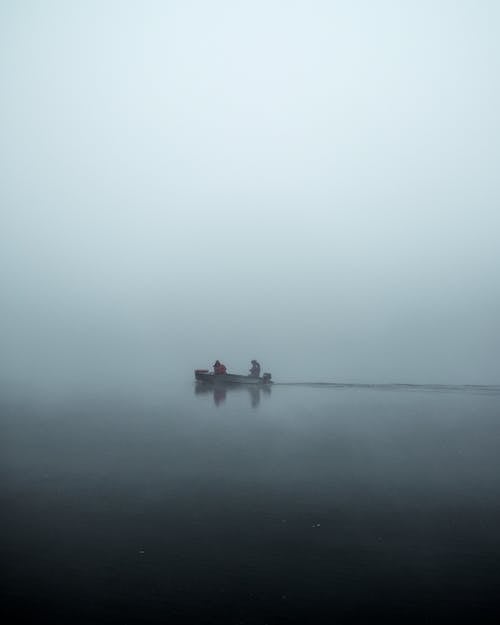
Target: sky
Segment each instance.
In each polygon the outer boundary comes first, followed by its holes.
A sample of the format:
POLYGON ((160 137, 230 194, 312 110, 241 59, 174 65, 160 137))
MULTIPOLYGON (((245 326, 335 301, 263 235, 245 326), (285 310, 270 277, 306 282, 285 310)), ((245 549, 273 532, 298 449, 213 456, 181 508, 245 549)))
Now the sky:
POLYGON ((84 379, 119 385, 135 380, 192 379, 192 369, 209 367, 217 357, 233 372, 244 372, 256 357, 275 380, 499 384, 500 358, 500 176, 500 5, 492 0, 395 1, 152 1, 3 1, 0 5, 0 277, 2 293, 0 383, 69 385, 84 379))

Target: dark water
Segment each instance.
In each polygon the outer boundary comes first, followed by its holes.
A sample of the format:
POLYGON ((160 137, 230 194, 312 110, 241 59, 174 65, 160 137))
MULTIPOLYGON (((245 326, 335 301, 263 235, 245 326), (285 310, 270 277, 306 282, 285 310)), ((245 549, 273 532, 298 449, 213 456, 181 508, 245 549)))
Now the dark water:
POLYGON ((213 394, 186 384, 156 396, 85 394, 52 400, 4 396, 1 406, 2 468, 1 477, 2 623, 212 623, 216 624, 345 623, 499 623, 500 615, 500 389, 469 387, 384 387, 274 386, 269 392, 235 389, 213 394))

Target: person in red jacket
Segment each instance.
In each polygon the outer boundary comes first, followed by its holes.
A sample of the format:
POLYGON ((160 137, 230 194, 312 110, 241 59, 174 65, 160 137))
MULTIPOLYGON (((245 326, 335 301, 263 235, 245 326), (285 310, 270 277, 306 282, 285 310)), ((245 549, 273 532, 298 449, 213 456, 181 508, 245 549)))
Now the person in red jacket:
POLYGON ((216 375, 218 375, 225 374, 227 370, 224 364, 220 363, 221 362, 217 359, 213 366, 215 376, 216 375))

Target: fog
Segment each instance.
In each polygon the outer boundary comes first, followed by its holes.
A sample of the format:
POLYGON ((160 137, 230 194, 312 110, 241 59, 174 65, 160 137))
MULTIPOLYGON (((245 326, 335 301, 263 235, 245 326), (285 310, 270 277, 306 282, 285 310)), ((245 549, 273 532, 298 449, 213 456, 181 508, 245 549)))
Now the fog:
POLYGON ((280 2, 3 2, 0 8, 0 274, 2 298, 0 380, 2 384, 53 387, 89 382, 121 386, 135 381, 161 385, 168 379, 190 379, 194 367, 208 367, 218 357, 234 372, 244 372, 254 357, 278 380, 497 384, 500 361, 499 203, 500 111, 500 6, 494 2, 280 2))

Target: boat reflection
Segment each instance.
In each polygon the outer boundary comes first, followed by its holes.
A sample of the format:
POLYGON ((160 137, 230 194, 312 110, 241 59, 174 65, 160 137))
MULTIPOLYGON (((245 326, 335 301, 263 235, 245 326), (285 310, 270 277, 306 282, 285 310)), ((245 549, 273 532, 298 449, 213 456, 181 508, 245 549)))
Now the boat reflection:
POLYGON ((238 393, 248 393, 252 408, 256 408, 259 404, 261 400, 261 396, 265 395, 269 396, 271 393, 271 385, 250 385, 246 386, 242 385, 238 385, 214 386, 202 383, 195 383, 195 395, 213 395, 214 405, 218 406, 225 402, 228 392, 229 394, 238 393))

